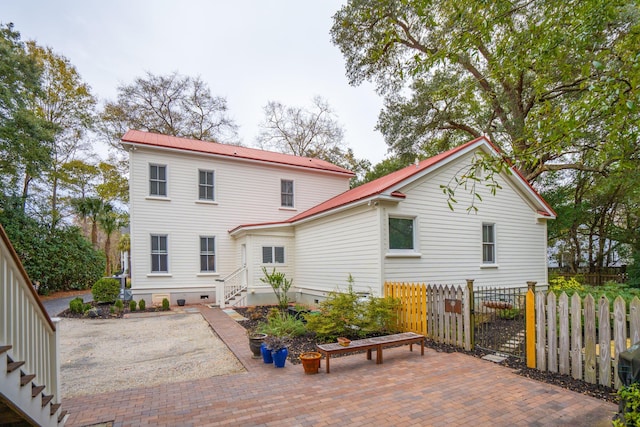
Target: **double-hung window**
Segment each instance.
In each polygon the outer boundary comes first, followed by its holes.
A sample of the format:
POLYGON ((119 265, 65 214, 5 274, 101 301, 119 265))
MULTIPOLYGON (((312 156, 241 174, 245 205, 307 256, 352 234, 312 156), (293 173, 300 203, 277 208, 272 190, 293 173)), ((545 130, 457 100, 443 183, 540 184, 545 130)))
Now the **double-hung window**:
POLYGON ((284 264, 285 260, 284 253, 284 247, 280 246, 262 246, 262 260, 263 264, 284 264))
POLYGON ((199 200, 214 201, 214 172, 210 170, 199 170, 199 200))
POLYGON ((482 223, 482 260, 483 264, 496 264, 496 249, 495 228, 495 224, 487 223, 482 223))
POLYGON ((281 182, 281 206, 283 207, 294 208, 294 182, 291 180, 286 180, 282 179, 281 182))
POLYGON ((200 271, 203 272, 211 273, 216 271, 215 256, 215 237, 200 237, 200 271))
POLYGON ((415 218, 409 218, 389 217, 389 250, 398 250, 411 251, 415 250, 415 218))
POLYGON ((168 258, 167 235, 151 235, 151 273, 168 273, 168 258))
POLYGON ((167 183, 166 166, 164 165, 150 164, 149 175, 150 186, 150 190, 149 194, 152 196, 167 197, 167 183))

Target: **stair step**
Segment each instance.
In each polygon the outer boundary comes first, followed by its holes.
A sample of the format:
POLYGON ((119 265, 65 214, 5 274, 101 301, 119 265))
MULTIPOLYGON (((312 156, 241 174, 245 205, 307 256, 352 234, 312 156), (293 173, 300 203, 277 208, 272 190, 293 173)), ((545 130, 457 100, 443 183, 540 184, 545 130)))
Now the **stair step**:
POLYGON ((13 347, 10 345, 3 345, 5 346, 0 346, 0 354, 4 353, 11 349, 13 347))
POLYGON ((26 375, 28 374, 22 374, 21 377, 21 381, 20 379, 21 386, 24 386, 31 382, 36 376, 37 375, 32 374, 26 375))
POLYGON ((59 416, 58 417, 58 423, 62 422, 67 413, 67 410, 62 410, 59 416))
POLYGON ((34 398, 39 394, 45 389, 45 386, 38 386, 32 385, 32 397, 34 398))
POLYGON ((52 400, 54 396, 52 395, 43 395, 42 398, 42 407, 44 407, 52 400))
POLYGON ((52 404, 50 410, 50 414, 52 417, 61 406, 60 402, 55 404, 52 404))
POLYGON ((7 373, 10 373, 21 367, 21 366, 25 364, 25 362, 23 361, 16 362, 10 361, 7 364, 7 373))

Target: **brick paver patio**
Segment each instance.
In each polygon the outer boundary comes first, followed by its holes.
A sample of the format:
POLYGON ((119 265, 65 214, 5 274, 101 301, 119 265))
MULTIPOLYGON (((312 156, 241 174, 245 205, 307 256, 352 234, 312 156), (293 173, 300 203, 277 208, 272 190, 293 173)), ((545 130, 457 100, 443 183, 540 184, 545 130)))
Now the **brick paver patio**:
POLYGON ((89 396, 65 399, 62 406, 71 413, 66 426, 85 426, 113 420, 115 426, 328 426, 332 425, 369 426, 609 426, 618 406, 600 400, 522 377, 499 365, 458 353, 440 353, 427 348, 422 358, 418 350, 411 352, 405 347, 384 350, 384 364, 376 365, 375 360, 367 361, 364 354, 332 359, 330 374, 304 375, 302 366, 289 364, 281 370, 252 358, 244 329, 235 321, 218 309, 201 306, 199 310, 248 370, 244 373, 89 396))

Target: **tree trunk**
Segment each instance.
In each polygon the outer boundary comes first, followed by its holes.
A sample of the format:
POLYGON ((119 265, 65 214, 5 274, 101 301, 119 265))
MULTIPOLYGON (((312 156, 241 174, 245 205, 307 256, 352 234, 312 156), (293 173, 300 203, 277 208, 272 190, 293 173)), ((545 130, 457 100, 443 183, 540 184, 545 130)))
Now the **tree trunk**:
POLYGON ((111 247, 111 234, 107 233, 105 244, 106 267, 106 276, 109 276, 108 277, 112 275, 111 254, 110 255, 111 247))

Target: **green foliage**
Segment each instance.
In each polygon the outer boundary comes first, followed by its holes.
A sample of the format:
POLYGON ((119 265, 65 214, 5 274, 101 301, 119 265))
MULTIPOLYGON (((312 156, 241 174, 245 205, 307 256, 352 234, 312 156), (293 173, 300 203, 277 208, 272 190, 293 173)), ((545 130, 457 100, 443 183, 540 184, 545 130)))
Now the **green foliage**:
POLYGON ((136 301, 132 299, 132 300, 129 301, 129 309, 131 312, 136 311, 136 301))
POLYGON ((369 335, 377 335, 396 332, 396 313, 400 301, 390 298, 379 298, 371 297, 363 299, 353 291, 353 278, 349 275, 349 285, 346 292, 331 292, 326 300, 320 303, 319 314, 311 313, 305 316, 308 330, 314 332, 322 339, 331 340, 341 336, 357 339, 369 335))
POLYGON ((281 336, 267 336, 264 340, 265 347, 269 350, 273 351, 277 351, 287 347, 288 345, 288 338, 281 336))
POLYGON ((508 320, 513 320, 519 318, 524 314, 522 310, 517 308, 511 308, 509 309, 498 309, 496 312, 497 316, 501 319, 508 320))
POLYGON ((101 278, 95 283, 91 289, 94 301, 99 302, 111 303, 117 300, 119 295, 120 289, 120 284, 118 280, 113 278, 101 278))
POLYGON ((264 323, 257 327, 257 331, 272 336, 283 337, 288 336, 292 337, 304 335, 307 331, 306 327, 302 321, 287 313, 276 309, 269 313, 266 324, 264 323))
POLYGON ((57 291, 83 289, 87 289, 97 280, 101 277, 104 271, 104 255, 94 250, 82 235, 77 227, 65 227, 52 230, 25 215, 20 209, 15 199, 0 198, 0 221, 10 239, 31 280, 40 282, 39 293, 44 294, 57 291))
POLYGON ((143 299, 142 299, 138 302, 139 308, 142 312, 143 311, 146 309, 146 301, 143 299))
POLYGON ((560 293, 565 292, 570 296, 576 292, 580 292, 584 291, 584 287, 574 276, 568 279, 563 276, 557 276, 549 279, 549 290, 559 295, 560 293))
POLYGON ((122 300, 121 299, 117 299, 114 304, 113 306, 115 310, 117 313, 121 313, 124 309, 124 304, 122 300))
POLYGON ((285 273, 277 272, 274 267, 271 273, 264 267, 261 268, 265 277, 259 279, 264 283, 270 285, 276 296, 280 310, 284 312, 288 307, 288 292, 292 284, 292 279, 287 279, 285 273))
POLYGON ((640 426, 640 384, 636 383, 621 388, 617 393, 624 404, 623 417, 622 419, 616 419, 612 422, 614 427, 633 426, 640 426))
POLYGON ((168 311, 170 308, 170 303, 168 299, 167 298, 163 298, 162 303, 162 310, 164 311, 168 311))
POLYGON ((635 251, 633 255, 633 260, 632 264, 628 266, 627 270, 628 276, 628 282, 627 282, 630 287, 636 288, 640 288, 640 251, 635 251))
POLYGON ((71 312, 76 314, 80 314, 84 312, 84 306, 83 298, 81 297, 77 297, 73 299, 72 299, 69 304, 69 308, 71 312))

